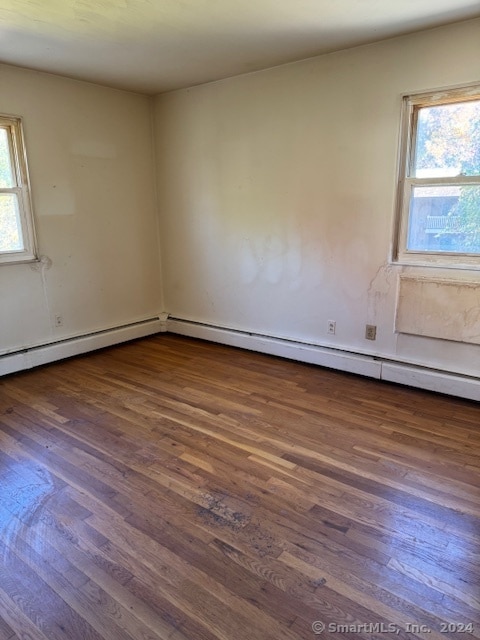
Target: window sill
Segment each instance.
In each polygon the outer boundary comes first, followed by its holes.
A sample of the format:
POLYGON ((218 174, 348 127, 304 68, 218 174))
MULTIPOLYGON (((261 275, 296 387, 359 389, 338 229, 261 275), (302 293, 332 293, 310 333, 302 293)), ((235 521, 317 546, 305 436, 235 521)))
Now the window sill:
POLYGON ((480 271, 480 258, 477 263, 459 262, 455 262, 447 263, 443 261, 434 261, 422 259, 414 260, 410 258, 400 258, 389 261, 392 266, 410 267, 414 267, 434 269, 441 269, 461 271, 473 271, 477 272, 480 271))
POLYGON ((20 256, 16 258, 9 256, 6 259, 4 256, 0 256, 0 267, 8 265, 31 264, 42 262, 40 258, 36 256, 20 256))

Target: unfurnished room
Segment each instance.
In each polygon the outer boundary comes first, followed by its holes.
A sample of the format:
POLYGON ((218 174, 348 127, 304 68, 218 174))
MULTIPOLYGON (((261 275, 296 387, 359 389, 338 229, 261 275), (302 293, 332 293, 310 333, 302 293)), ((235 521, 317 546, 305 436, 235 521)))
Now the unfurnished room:
POLYGON ((479 0, 246 0, 1 0, 0 5, 0 640, 282 640, 345 639, 456 640, 480 637, 480 5, 479 0))

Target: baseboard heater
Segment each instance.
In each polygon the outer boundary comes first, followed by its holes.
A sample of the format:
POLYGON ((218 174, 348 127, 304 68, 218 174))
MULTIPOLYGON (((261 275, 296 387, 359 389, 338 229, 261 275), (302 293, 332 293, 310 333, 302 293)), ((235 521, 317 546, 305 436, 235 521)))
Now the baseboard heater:
POLYGON ((480 400, 480 379, 473 377, 411 364, 353 352, 264 335, 177 318, 169 317, 166 323, 167 332, 197 338, 308 363, 422 389, 478 401, 480 400))
POLYGON ((166 331, 173 333, 233 346, 378 379, 477 401, 480 401, 480 378, 448 372, 348 351, 269 336, 172 317, 166 318, 166 313, 161 316, 85 334, 0 355, 0 376, 13 373, 135 339, 166 331))
POLYGON ((45 344, 30 347, 0 356, 0 376, 10 374, 70 357, 146 336, 166 331, 166 320, 160 316, 97 331, 45 344))

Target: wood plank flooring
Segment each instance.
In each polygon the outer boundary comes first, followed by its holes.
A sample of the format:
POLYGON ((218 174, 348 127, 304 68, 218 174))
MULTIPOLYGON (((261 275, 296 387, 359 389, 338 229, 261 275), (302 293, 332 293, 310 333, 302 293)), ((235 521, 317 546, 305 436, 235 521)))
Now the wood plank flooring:
POLYGON ((263 355, 165 334, 80 357, 0 380, 0 640, 294 640, 318 638, 421 638, 430 640, 480 638, 480 408, 476 403, 426 393, 263 355))

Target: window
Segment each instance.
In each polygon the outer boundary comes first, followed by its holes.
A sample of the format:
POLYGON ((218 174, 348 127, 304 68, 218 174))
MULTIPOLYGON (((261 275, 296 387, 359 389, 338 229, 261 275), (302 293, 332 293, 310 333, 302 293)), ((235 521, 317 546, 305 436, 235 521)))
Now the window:
POLYGON ((399 180, 397 237, 394 258, 400 262, 458 267, 480 267, 480 86, 405 97, 404 102, 401 160, 399 180))
POLYGON ((31 208, 29 184, 26 159, 21 122, 19 118, 7 116, 0 116, 0 263, 22 262, 35 260, 35 252, 34 229, 31 208))

